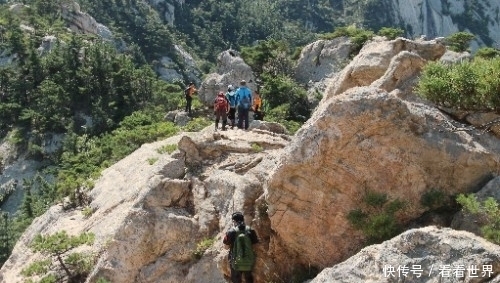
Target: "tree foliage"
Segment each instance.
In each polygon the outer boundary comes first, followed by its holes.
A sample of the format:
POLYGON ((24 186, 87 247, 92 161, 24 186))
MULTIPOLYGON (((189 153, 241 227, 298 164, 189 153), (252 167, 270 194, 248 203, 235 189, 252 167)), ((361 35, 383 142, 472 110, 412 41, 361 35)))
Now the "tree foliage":
POLYGON ((500 58, 497 57, 490 60, 478 58, 449 66, 438 62, 431 62, 424 67, 421 78, 416 89, 421 96, 439 105, 465 110, 488 111, 499 111, 500 107, 500 100, 498 94, 500 91, 500 58))
POLYGON ((485 238, 496 244, 500 244, 500 207, 498 203, 494 198, 490 197, 486 198, 483 202, 478 200, 475 195, 471 194, 466 195, 460 194, 457 198, 457 202, 462 206, 464 211, 473 215, 479 216, 482 220, 481 232, 485 238))
POLYGON ((406 205, 406 203, 398 199, 394 199, 390 200, 386 194, 371 191, 367 191, 363 197, 363 201, 360 208, 350 211, 347 218, 351 224, 357 229, 362 231, 367 239, 368 243, 378 243, 394 236, 401 231, 401 224, 397 219, 397 213, 404 209, 406 205))
POLYGON ((468 32, 457 32, 446 37, 446 41, 451 50, 458 52, 464 52, 468 50, 470 43, 476 36, 468 32))
POLYGON ((36 235, 31 245, 33 251, 39 252, 50 258, 49 260, 44 260, 35 262, 22 271, 22 274, 27 277, 35 275, 48 275, 40 282, 57 282, 64 278, 66 282, 84 282, 87 275, 90 271, 93 265, 93 259, 91 255, 76 252, 68 253, 72 250, 83 245, 92 245, 95 237, 93 233, 82 233, 77 236, 69 236, 64 230, 51 235, 44 236, 40 234, 36 235), (66 275, 62 276, 56 273, 56 265, 52 262, 51 258, 54 258, 59 266, 66 275))

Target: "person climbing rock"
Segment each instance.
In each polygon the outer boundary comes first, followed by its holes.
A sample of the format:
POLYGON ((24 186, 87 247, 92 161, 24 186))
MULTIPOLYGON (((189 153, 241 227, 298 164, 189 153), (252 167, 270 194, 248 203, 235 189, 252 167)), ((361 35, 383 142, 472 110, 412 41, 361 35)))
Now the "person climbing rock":
POLYGON ((238 114, 238 123, 237 125, 239 129, 243 129, 248 130, 249 126, 249 111, 251 107, 252 103, 252 94, 251 90, 247 87, 245 79, 240 82, 240 86, 236 92, 236 102, 238 114))
POLYGON ((226 97, 229 102, 229 109, 228 118, 231 122, 231 129, 233 129, 235 125, 236 117, 236 98, 235 91, 233 85, 229 84, 228 87, 226 95, 226 97))
POLYGON ((215 130, 217 130, 220 119, 222 119, 222 130, 224 131, 226 130, 227 120, 227 114, 229 111, 229 102, 223 92, 219 92, 214 101, 215 126, 215 130))
POLYGON ((192 108, 191 110, 193 97, 197 92, 197 90, 194 83, 192 82, 190 82, 188 86, 184 91, 186 102, 185 112, 187 112, 190 116, 192 113, 192 108))

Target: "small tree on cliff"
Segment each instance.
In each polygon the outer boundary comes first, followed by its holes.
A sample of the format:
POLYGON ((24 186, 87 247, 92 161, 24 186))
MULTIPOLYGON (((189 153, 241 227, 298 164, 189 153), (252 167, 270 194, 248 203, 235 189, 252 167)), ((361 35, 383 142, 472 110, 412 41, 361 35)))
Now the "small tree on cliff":
POLYGON ((87 275, 93 265, 93 261, 92 256, 80 253, 74 253, 66 254, 71 250, 82 245, 91 245, 94 241, 94 234, 90 233, 83 233, 77 236, 68 236, 65 230, 51 235, 43 236, 39 234, 36 236, 31 246, 33 250, 53 258, 48 260, 44 260, 35 262, 22 271, 22 274, 27 277, 36 275, 46 275, 40 282, 60 282, 62 278, 57 279, 57 275, 53 273, 47 275, 48 271, 56 271, 59 267, 65 272, 65 278, 64 282, 84 282, 87 275), (52 263, 54 258, 58 264, 52 263))

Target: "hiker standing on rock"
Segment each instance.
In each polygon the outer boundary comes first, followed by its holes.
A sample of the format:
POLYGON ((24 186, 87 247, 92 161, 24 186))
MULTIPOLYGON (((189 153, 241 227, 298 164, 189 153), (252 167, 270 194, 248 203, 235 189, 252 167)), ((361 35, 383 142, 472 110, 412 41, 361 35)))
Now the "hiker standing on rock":
POLYGON ((258 91, 256 91, 254 92, 253 101, 252 110, 254 113, 254 120, 263 120, 264 113, 262 111, 262 100, 260 95, 258 91))
POLYGON ((248 130, 249 126, 249 111, 252 105, 252 93, 250 89, 246 86, 246 82, 247 81, 243 80, 240 82, 240 86, 236 92, 236 101, 238 113, 238 123, 237 125, 239 129, 243 129, 248 130))
POLYGON ((187 112, 190 116, 192 113, 192 108, 191 110, 193 97, 196 94, 197 90, 194 83, 192 82, 190 82, 188 86, 184 91, 184 93, 186 101, 186 105, 185 112, 187 112))
POLYGON ((250 227, 245 225, 244 220, 244 215, 240 212, 236 212, 232 214, 233 226, 226 234, 223 240, 223 243, 230 246, 230 251, 228 257, 230 265, 231 275, 231 281, 234 283, 242 283, 242 278, 245 277, 245 283, 254 283, 253 279, 252 270, 255 263, 255 255, 253 251, 252 245, 259 242, 256 232, 250 227))
POLYGON ((223 92, 221 92, 223 91, 219 92, 214 102, 215 125, 215 130, 218 130, 218 125, 221 118, 222 118, 222 130, 224 131, 226 130, 227 120, 227 114, 229 111, 229 102, 223 92))
POLYGON ((228 115, 228 119, 231 120, 231 129, 233 129, 235 125, 236 115, 236 98, 235 91, 233 85, 229 84, 231 85, 228 85, 228 89, 226 95, 226 97, 229 102, 229 107, 230 107, 228 115))

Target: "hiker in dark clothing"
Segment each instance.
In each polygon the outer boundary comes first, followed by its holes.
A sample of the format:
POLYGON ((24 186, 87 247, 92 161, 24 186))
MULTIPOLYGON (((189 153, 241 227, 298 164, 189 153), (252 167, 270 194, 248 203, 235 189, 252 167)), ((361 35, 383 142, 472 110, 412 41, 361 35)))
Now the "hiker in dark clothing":
POLYGON ((192 110, 191 109, 193 96, 196 94, 197 90, 193 82, 190 82, 190 83, 184 92, 186 101, 186 105, 185 112, 186 112, 190 115, 192 114, 192 110))
POLYGON ((253 283, 253 277, 251 269, 248 271, 238 271, 234 264, 234 260, 236 256, 235 246, 235 242, 239 234, 243 231, 249 237, 251 244, 255 244, 259 242, 257 235, 255 230, 245 225, 244 220, 244 215, 240 212, 236 212, 232 214, 232 218, 234 227, 228 230, 223 240, 223 243, 230 246, 230 251, 228 257, 230 265, 231 273, 231 281, 234 283, 242 283, 242 278, 244 277, 246 283, 253 283))

